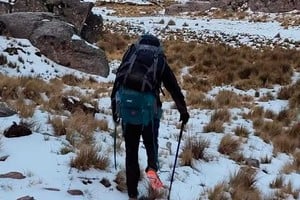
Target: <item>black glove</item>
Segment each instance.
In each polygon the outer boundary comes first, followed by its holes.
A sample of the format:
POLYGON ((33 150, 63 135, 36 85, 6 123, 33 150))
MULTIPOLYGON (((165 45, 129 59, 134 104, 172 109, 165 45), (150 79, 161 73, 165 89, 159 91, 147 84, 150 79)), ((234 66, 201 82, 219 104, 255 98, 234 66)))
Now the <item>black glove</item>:
POLYGON ((188 122, 189 118, 190 117, 188 112, 183 112, 185 113, 180 113, 180 120, 178 121, 182 121, 183 124, 186 124, 188 122))

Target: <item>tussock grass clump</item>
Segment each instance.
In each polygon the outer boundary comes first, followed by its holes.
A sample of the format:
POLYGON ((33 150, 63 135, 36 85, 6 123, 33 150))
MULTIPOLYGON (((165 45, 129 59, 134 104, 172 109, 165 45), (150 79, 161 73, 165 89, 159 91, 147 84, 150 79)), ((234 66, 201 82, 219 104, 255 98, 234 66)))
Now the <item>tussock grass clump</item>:
POLYGON ((0 95, 3 100, 15 100, 22 97, 22 94, 20 90, 21 83, 21 79, 19 78, 5 76, 1 74, 0 75, 0 95))
POLYGON ((256 179, 256 174, 257 174, 256 170, 248 167, 244 167, 239 170, 236 174, 232 175, 231 175, 230 179, 229 184, 231 188, 230 192, 232 197, 232 199, 236 200, 241 199, 255 199, 259 200, 263 198, 260 195, 260 191, 256 188, 255 184, 257 180, 256 179))
MULTIPOLYGON (((225 183, 220 183, 216 185, 212 189, 208 190, 208 199, 211 200, 223 200, 228 198, 229 192, 228 194, 229 186, 229 185, 225 183)), ((199 200, 203 199, 201 198, 197 199, 199 200)))
POLYGON ((288 154, 294 152, 296 148, 300 147, 300 143, 298 138, 298 140, 296 140, 292 138, 287 136, 287 135, 283 133, 279 135, 277 135, 271 139, 273 143, 274 147, 274 151, 277 152, 283 152, 288 154))
POLYGON ((112 33, 109 31, 103 31, 103 32, 99 41, 98 43, 97 41, 97 45, 101 48, 106 52, 107 56, 110 60, 117 59, 121 60, 122 57, 129 45, 130 44, 136 40, 136 37, 133 37, 129 35, 123 35, 119 33, 112 33))
POLYGON ((223 126, 224 122, 219 120, 215 121, 211 121, 206 125, 203 127, 203 131, 207 133, 210 132, 222 133, 224 131, 224 127, 223 126))
POLYGON ((270 184, 270 188, 279 188, 283 187, 284 183, 284 179, 282 175, 278 176, 277 176, 275 180, 273 180, 270 184))
POLYGON ((52 87, 49 87, 49 83, 48 85, 45 81, 35 78, 22 78, 21 83, 24 88, 23 91, 24 97, 34 101, 35 102, 39 104, 41 104, 43 103, 43 99, 42 98, 41 93, 46 93, 44 94, 49 95, 52 91, 53 93, 52 87))
POLYGON ((11 106, 15 109, 22 118, 27 118, 32 117, 36 109, 36 104, 33 102, 28 102, 26 101, 22 98, 21 98, 14 101, 10 101, 11 106))
POLYGON ((203 127, 204 132, 215 132, 220 133, 224 131, 223 123, 224 125, 224 123, 229 121, 231 116, 229 110, 227 109, 218 109, 216 110, 215 110, 210 119, 210 121, 206 126, 205 124, 204 129, 203 127))
POLYGON ((114 181, 117 184, 116 188, 120 191, 122 192, 126 192, 127 188, 126 181, 126 171, 124 170, 120 170, 122 171, 118 171, 118 173, 117 173, 115 178, 114 181))
POLYGON ((247 137, 246 138, 248 137, 250 133, 247 128, 246 128, 243 126, 237 126, 234 130, 235 135, 243 137, 247 137))
POLYGON ((224 122, 228 122, 230 120, 231 116, 231 115, 228 109, 219 109, 215 110, 211 117, 211 121, 215 121, 219 120, 224 122))
POLYGON ((190 137, 185 140, 185 142, 182 151, 180 155, 181 159, 181 165, 186 166, 192 166, 192 160, 195 159, 195 160, 204 159, 205 161, 204 155, 204 151, 209 145, 209 141, 205 140, 201 138, 191 137, 190 137))
POLYGON ((57 136, 58 136, 66 135, 66 121, 61 117, 58 116, 56 117, 49 118, 49 123, 52 124, 54 130, 54 134, 57 136))
POLYGON ((216 103, 220 108, 229 107, 229 108, 236 107, 241 107, 241 97, 240 97, 235 93, 231 91, 229 91, 223 90, 218 93, 215 98, 216 102, 216 103))
POLYGON ((263 119, 259 119, 263 121, 259 122, 261 123, 259 127, 255 126, 256 130, 256 134, 262 138, 265 142, 271 142, 274 137, 281 134, 283 129, 282 124, 275 121, 264 121, 263 119))
POLYGON ((294 189, 290 180, 287 184, 285 184, 280 188, 279 188, 275 191, 275 195, 276 199, 286 199, 290 198, 291 195, 294 199, 298 199, 300 195, 300 189, 294 189))
POLYGON ((279 91, 277 95, 277 98, 283 100, 287 100, 293 95, 294 91, 295 91, 293 86, 285 86, 283 87, 279 90, 279 91))
POLYGON ((76 154, 76 157, 71 160, 71 167, 73 167, 83 171, 93 168, 104 170, 109 166, 109 158, 103 155, 98 155, 99 149, 92 145, 87 144, 89 145, 81 144, 83 145, 79 146, 78 151, 76 154))
POLYGON ((255 107, 251 109, 251 110, 248 114, 247 116, 246 114, 246 118, 252 119, 261 118, 263 117, 265 111, 264 111, 263 107, 257 106, 255 106, 255 107))
POLYGON ((76 86, 84 81, 83 79, 79 78, 76 76, 72 74, 67 74, 65 75, 61 78, 61 79, 63 83, 71 86, 76 86))
POLYGON ((230 134, 227 134, 221 139, 220 143, 218 147, 218 151, 223 154, 231 156, 230 155, 236 154, 239 149, 240 145, 241 145, 240 141, 239 141, 231 135, 230 134))
POLYGON ((69 142, 73 145, 77 146, 77 145, 82 143, 82 142, 86 144, 92 144, 94 139, 93 137, 94 131, 100 127, 101 126, 105 126, 101 128, 106 129, 107 129, 107 126, 102 125, 104 121, 95 119, 92 114, 86 114, 82 111, 80 110, 75 112, 74 112, 70 118, 64 120, 66 132, 66 137, 69 142))
POLYGON ((299 173, 300 171, 300 151, 298 151, 294 153, 293 156, 294 159, 293 162, 286 165, 284 167, 282 171, 286 173, 289 173, 294 172, 299 173))
POLYGON ((203 127, 203 131, 206 132, 215 132, 220 133, 224 131, 223 123, 224 125, 224 123, 229 121, 231 116, 229 110, 227 109, 217 109, 219 110, 215 110, 211 116, 210 119, 209 123, 203 127))
POLYGON ((191 106, 191 108, 206 108, 211 109, 215 108, 215 101, 211 99, 208 99, 203 92, 196 90, 192 89, 189 91, 187 91, 186 101, 188 106, 191 106))
POLYGON ((58 93, 54 94, 53 93, 47 102, 46 100, 43 104, 43 108, 49 112, 52 113, 60 113, 58 112, 63 111, 63 106, 64 108, 62 101, 62 94, 58 93))
POLYGON ((276 117, 276 120, 282 123, 284 124, 282 125, 288 126, 290 125, 293 119, 295 119, 295 112, 291 110, 285 109, 284 109, 280 111, 276 117))

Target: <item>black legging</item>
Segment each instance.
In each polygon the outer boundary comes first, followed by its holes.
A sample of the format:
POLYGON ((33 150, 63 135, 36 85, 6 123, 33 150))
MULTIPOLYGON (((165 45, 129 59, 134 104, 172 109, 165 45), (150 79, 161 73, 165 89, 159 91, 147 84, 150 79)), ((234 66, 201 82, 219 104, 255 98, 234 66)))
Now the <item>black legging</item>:
POLYGON ((157 171, 158 169, 157 163, 158 143, 158 139, 159 119, 155 119, 152 127, 152 122, 147 126, 134 125, 130 124, 123 125, 123 132, 125 140, 126 156, 126 176, 128 193, 129 197, 136 197, 138 194, 137 188, 138 186, 138 182, 140 178, 140 170, 138 161, 138 157, 140 137, 142 135, 144 145, 146 149, 147 157, 147 168, 145 169, 151 168, 157 171))

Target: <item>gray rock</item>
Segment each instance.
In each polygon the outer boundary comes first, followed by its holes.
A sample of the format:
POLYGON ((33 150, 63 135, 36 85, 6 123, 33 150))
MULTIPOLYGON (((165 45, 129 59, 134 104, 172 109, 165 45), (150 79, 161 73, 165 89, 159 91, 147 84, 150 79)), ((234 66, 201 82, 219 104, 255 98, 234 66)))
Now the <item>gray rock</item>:
POLYGON ((86 40, 91 43, 97 42, 101 33, 103 25, 103 20, 101 15, 96 15, 91 11, 94 5, 92 2, 83 2, 79 0, 16 0, 12 3, 0 2, 0 14, 12 13, 17 12, 49 12, 61 17, 67 22, 73 24, 76 30, 76 33, 86 40))
POLYGON ((66 22, 60 17, 48 12, 18 12, 16 13, 6 14, 0 15, 0 24, 2 24, 0 32, 4 32, 13 37, 29 39, 33 45, 39 49, 42 53, 50 59, 62 65, 88 73, 98 75, 105 77, 109 74, 109 65, 104 51, 97 47, 91 45, 82 39, 73 39, 73 36, 76 35, 76 29, 70 24, 66 22))

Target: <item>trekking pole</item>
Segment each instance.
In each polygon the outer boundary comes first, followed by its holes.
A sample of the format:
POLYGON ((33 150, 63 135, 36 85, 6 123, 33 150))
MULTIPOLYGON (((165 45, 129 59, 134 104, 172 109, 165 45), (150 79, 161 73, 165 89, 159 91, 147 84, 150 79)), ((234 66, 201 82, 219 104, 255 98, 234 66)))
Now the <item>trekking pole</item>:
POLYGON ((184 127, 184 122, 183 124, 182 122, 179 136, 177 148, 176 152, 175 159, 172 172, 170 184, 168 198, 168 200, 170 200, 170 195, 173 181, 175 170, 176 165, 177 161, 178 154, 180 146, 180 144, 181 140, 184 127))
POLYGON ((116 162, 116 144, 117 130, 117 123, 113 124, 115 125, 114 128, 114 163, 115 169, 117 169, 116 162))

